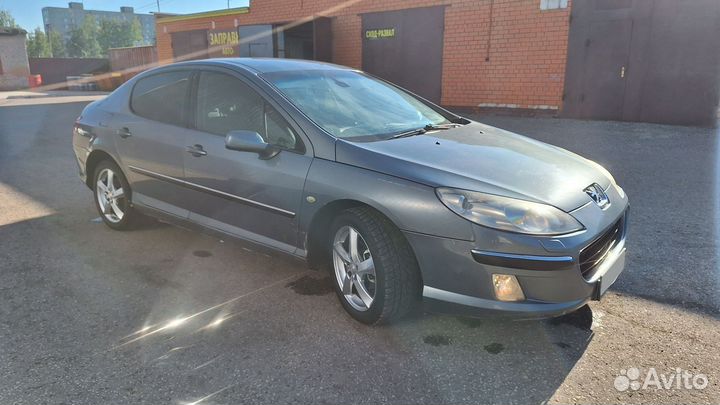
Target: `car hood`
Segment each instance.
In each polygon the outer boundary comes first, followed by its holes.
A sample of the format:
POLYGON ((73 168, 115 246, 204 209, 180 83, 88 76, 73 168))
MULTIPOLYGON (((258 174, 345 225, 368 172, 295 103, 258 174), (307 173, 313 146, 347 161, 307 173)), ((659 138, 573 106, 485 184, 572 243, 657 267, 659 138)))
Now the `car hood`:
POLYGON ((611 175, 599 165, 566 150, 497 128, 475 122, 454 129, 434 131, 415 136, 371 142, 353 142, 341 139, 336 142, 336 161, 406 179, 434 187, 451 187, 483 192, 550 204, 566 211, 570 211, 592 201, 583 190, 591 184, 597 183, 606 189, 611 183, 611 175))

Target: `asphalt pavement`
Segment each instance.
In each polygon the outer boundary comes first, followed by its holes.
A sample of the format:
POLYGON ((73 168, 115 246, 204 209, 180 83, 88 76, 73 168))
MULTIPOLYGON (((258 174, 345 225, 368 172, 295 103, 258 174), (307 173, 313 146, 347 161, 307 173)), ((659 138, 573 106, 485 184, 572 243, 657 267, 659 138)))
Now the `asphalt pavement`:
POLYGON ((560 319, 516 322, 421 314, 389 327, 367 327, 346 316, 332 290, 330 277, 282 256, 258 252, 249 245, 149 221, 136 231, 114 232, 99 221, 89 190, 79 181, 71 147, 71 126, 87 100, 6 99, 0 106, 0 403, 147 404, 169 403, 326 404, 627 403, 718 403, 720 399, 720 242, 720 155, 717 130, 632 123, 596 122, 542 118, 483 117, 482 121, 561 146, 597 161, 609 169, 631 198, 627 268, 603 300, 560 319), (618 391, 615 384, 637 368, 643 379, 651 367, 666 376, 680 369, 707 376, 708 384, 702 389, 643 387, 618 391))

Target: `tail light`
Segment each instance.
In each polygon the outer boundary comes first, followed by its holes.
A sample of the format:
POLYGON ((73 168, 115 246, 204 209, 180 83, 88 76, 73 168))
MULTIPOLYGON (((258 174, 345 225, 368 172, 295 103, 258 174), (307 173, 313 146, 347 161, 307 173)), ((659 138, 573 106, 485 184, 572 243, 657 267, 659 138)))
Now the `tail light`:
POLYGON ((81 124, 80 120, 82 119, 82 116, 79 116, 76 120, 73 127, 73 135, 76 135, 88 138, 92 138, 92 130, 89 126, 81 124))

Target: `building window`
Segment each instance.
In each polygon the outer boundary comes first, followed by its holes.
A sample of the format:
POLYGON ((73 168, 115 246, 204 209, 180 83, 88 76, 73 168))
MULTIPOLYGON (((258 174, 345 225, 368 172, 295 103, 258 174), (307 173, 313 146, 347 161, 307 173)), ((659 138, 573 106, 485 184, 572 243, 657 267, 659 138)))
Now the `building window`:
POLYGON ((544 10, 563 9, 568 7, 568 0, 540 0, 540 10, 544 10))

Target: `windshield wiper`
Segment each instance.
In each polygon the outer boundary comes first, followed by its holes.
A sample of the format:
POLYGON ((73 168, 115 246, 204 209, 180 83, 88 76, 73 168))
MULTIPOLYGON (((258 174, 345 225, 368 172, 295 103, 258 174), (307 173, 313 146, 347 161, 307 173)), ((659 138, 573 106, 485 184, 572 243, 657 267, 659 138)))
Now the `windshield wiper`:
POLYGON ((423 127, 401 132, 394 135, 389 139, 393 139, 423 134, 429 131, 438 130, 445 130, 455 128, 461 126, 461 124, 455 123, 451 123, 447 124, 428 124, 423 127))
POLYGON ((426 125, 423 129, 427 131, 436 130, 445 130, 449 129, 456 128, 462 125, 463 124, 455 123, 450 123, 446 124, 430 124, 426 125))
POLYGON ((415 129, 401 132, 393 135, 388 139, 393 139, 412 136, 416 135, 420 135, 425 133, 428 131, 424 128, 419 128, 415 129))

